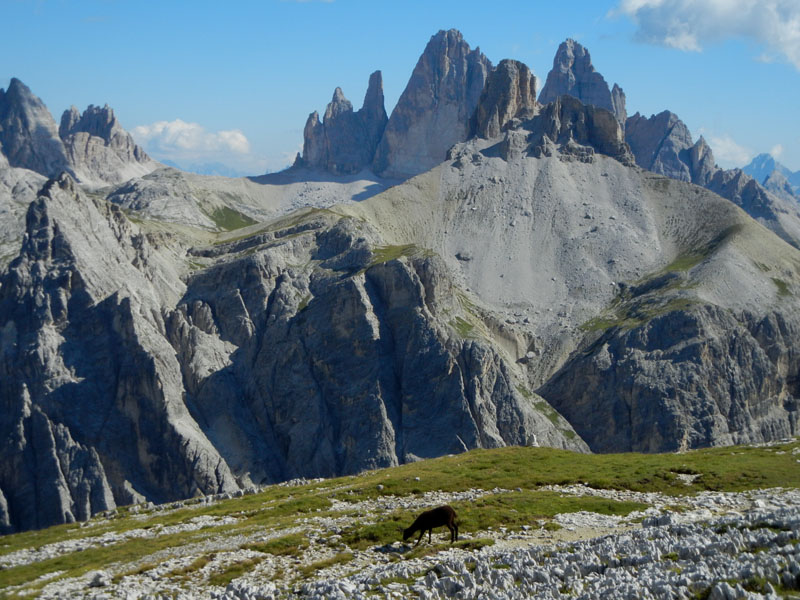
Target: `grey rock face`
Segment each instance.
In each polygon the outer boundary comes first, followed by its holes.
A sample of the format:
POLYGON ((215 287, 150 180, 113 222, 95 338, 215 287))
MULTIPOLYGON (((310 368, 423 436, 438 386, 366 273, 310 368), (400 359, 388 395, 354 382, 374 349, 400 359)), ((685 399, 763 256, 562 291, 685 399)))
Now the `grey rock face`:
MULTIPOLYGON (((355 472, 478 447, 540 443, 581 448, 569 440, 516 390, 508 367, 490 345, 459 337, 448 323, 459 310, 456 291, 441 262, 431 257, 412 257, 375 263, 370 246, 378 240, 368 226, 348 219, 336 223, 326 219, 289 235, 296 236, 270 250, 220 265, 195 277, 168 325, 171 342, 180 350, 190 404, 208 427, 207 432, 234 470, 257 482, 355 472), (237 346, 235 354, 208 356, 209 335, 237 346), (305 273, 289 265, 308 260, 319 261, 320 269, 305 273), (196 357, 203 352, 218 365, 210 370, 196 357)), ((243 252, 241 245, 228 251, 243 252)))
POLYGON ((650 171, 683 181, 692 182, 694 178, 688 158, 689 149, 694 145, 691 134, 686 126, 674 113, 665 111, 648 119, 637 113, 628 119, 625 128, 625 138, 634 154, 638 165, 650 171))
POLYGON ((164 340, 160 306, 178 295, 181 281, 143 235, 137 234, 116 206, 86 198, 68 175, 49 182, 28 209, 26 234, 21 251, 3 277, 0 292, 0 402, 3 408, 0 429, 7 442, 2 451, 0 486, 6 499, 12 528, 22 529, 86 518, 96 511, 132 501, 131 490, 149 498, 173 499, 237 487, 231 474, 190 416, 182 400, 182 383, 172 347, 164 340))
POLYGON ((68 161, 64 147, 58 135, 57 127, 51 114, 41 100, 20 80, 12 78, 7 91, 0 89, 0 149, 7 159, 10 166, 28 169, 46 176, 53 176, 69 168, 68 161))
POLYGON ((345 174, 354 173, 371 164, 377 146, 388 120, 384 106, 381 71, 376 71, 371 76, 362 108, 354 114, 352 105, 344 96, 341 88, 336 88, 332 100, 328 105, 322 123, 317 112, 311 113, 304 129, 304 147, 302 161, 306 166, 319 167, 335 174, 345 174))
POLYGON ((70 165, 82 183, 93 183, 97 185, 122 183, 133 177, 141 176, 153 170, 159 166, 135 143, 130 135, 121 127, 112 110, 108 105, 101 107, 90 105, 82 116, 74 106, 64 112, 59 130, 59 134, 63 142, 70 165))
POLYGON ((506 59, 500 62, 494 71, 490 73, 470 123, 470 136, 479 136, 485 138, 495 137, 505 130, 512 119, 528 120, 536 114, 537 107, 536 96, 537 79, 527 66, 520 62, 506 59))
POLYGON ((615 84, 612 92, 601 74, 596 71, 591 61, 591 57, 587 49, 573 39, 568 39, 560 45, 553 62, 553 67, 548 76, 539 98, 540 103, 547 104, 566 94, 574 97, 586 104, 604 108, 612 112, 623 126, 626 120, 625 97, 621 88, 615 84))
POLYGON ((472 50, 457 30, 439 31, 431 38, 416 66, 407 85, 390 117, 374 159, 373 170, 380 175, 399 178, 412 176, 427 170, 443 161, 450 147, 468 138, 470 118, 474 112, 492 66, 490 62, 478 49, 472 50))
POLYGON ((524 125, 525 130, 529 130, 530 153, 535 157, 550 156, 555 147, 563 156, 570 156, 580 160, 590 161, 594 151, 611 157, 626 165, 634 165, 634 158, 623 138, 621 126, 612 113, 591 105, 586 105, 576 98, 566 95, 541 108, 539 115, 524 125))
POLYGON ((538 392, 563 413, 595 452, 630 451, 653 452, 674 451, 720 443, 727 444, 755 443, 794 435, 800 423, 795 355, 797 350, 792 341, 798 328, 797 319, 776 313, 760 316, 745 313, 737 315, 712 306, 704 306, 694 310, 670 312, 632 329, 612 329, 578 353, 538 392))

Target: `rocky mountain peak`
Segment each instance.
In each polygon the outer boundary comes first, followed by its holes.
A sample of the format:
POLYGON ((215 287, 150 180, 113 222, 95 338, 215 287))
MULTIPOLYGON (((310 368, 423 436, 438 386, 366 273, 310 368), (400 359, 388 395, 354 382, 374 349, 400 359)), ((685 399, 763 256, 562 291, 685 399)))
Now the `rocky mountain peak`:
POLYGON ((324 120, 320 123, 319 114, 315 111, 310 114, 304 129, 304 147, 301 161, 294 163, 324 169, 335 174, 355 173, 371 163, 378 143, 383 133, 387 120, 383 97, 382 76, 380 70, 371 74, 363 106, 358 112, 354 112, 352 104, 345 96, 341 88, 336 88, 324 114, 324 120))
POLYGON ((469 120, 474 112, 488 76, 492 69, 492 64, 477 48, 472 50, 459 31, 453 29, 446 31, 440 31, 431 38, 416 65, 407 85, 390 117, 373 162, 375 172, 386 176, 402 178, 414 175, 429 169, 443 161, 451 146, 467 139, 469 132, 469 120))
POLYGON ((123 130, 116 118, 113 110, 107 104, 103 107, 91 105, 80 115, 78 109, 73 106, 62 114, 61 124, 59 128, 59 134, 62 139, 66 139, 70 135, 81 131, 102 139, 109 143, 116 134, 123 130))
POLYGON ((353 113, 353 108, 352 103, 345 97, 341 88, 337 87, 334 92, 331 102, 328 104, 324 118, 326 122, 330 119, 338 116, 344 113, 353 113))
POLYGON ((560 96, 566 94, 579 99, 584 103, 612 111, 623 126, 627 116, 625 110, 625 97, 622 89, 616 83, 612 92, 602 75, 593 66, 589 51, 574 39, 567 39, 559 47, 554 59, 553 67, 548 76, 539 98, 542 104, 550 103, 560 96))
POLYGON ((470 135, 490 138, 498 135, 508 127, 513 119, 529 119, 535 115, 537 106, 536 97, 537 79, 526 65, 518 61, 506 59, 500 62, 496 68, 490 73, 470 123, 470 135))
POLYGON ((47 176, 55 175, 69 168, 63 145, 58 135, 56 123, 44 103, 19 79, 12 78, 7 91, 0 89, 0 147, 10 166, 28 169, 47 176))
POLYGON ((98 185, 113 183, 120 183, 135 176, 141 176, 153 170, 157 165, 133 139, 118 121, 112 109, 107 104, 102 107, 90 105, 81 115, 76 107, 72 106, 62 114, 59 135, 64 145, 68 159, 75 173, 83 183, 98 185))

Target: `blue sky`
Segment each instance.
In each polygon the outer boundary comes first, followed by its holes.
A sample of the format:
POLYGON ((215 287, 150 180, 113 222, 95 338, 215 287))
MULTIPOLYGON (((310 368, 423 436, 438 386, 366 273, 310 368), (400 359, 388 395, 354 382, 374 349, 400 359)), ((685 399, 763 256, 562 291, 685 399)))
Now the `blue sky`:
POLYGON ((392 110, 429 38, 440 29, 458 28, 472 47, 478 46, 495 64, 505 57, 528 63, 543 85, 559 43, 570 36, 589 48, 595 66, 610 84, 619 83, 626 93, 629 113, 655 114, 669 108, 688 124, 693 136, 705 135, 722 167, 741 166, 757 153, 770 151, 791 170, 800 170, 800 0, 574 0, 568 4, 549 1, 489 1, 277 0, 210 2, 86 0, 0 0, 3 28, 0 38, 0 87, 6 87, 11 77, 18 77, 43 99, 57 120, 69 105, 110 104, 123 124, 156 157, 184 164, 220 162, 248 174, 287 167, 302 144, 302 129, 311 110, 323 111, 337 85, 359 109, 371 71, 383 71, 387 113, 392 110))

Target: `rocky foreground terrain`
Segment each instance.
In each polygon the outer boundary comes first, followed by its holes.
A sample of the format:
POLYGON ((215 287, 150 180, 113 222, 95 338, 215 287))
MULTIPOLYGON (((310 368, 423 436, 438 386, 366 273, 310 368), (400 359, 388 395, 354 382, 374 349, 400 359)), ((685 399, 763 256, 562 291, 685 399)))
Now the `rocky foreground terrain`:
MULTIPOLYGON (((763 481, 798 482, 800 448, 796 442, 760 449, 734 448, 730 451, 661 459, 655 457, 628 467, 602 461, 585 467, 589 472, 613 470, 638 490, 601 488, 579 482, 528 487, 534 477, 547 481, 547 461, 581 463, 583 459, 514 451, 440 460, 432 469, 394 468, 331 481, 298 480, 262 489, 252 489, 163 505, 142 505, 96 517, 83 525, 9 537, 0 547, 0 583, 9 597, 69 598, 213 598, 231 600, 294 598, 655 598, 772 599, 800 597, 800 492, 797 487, 697 492, 700 482, 717 487, 751 485, 753 468, 782 470, 763 481), (446 503, 457 507, 461 539, 451 547, 448 532, 441 528, 417 547, 401 542, 401 530, 422 510, 446 503), (479 487, 451 488, 454 474, 485 482, 518 481, 523 488, 479 487), (663 491, 645 491, 669 481, 663 491), (673 465, 662 472, 655 464, 673 465)), ((585 476, 566 468, 553 475, 568 480, 585 476)))

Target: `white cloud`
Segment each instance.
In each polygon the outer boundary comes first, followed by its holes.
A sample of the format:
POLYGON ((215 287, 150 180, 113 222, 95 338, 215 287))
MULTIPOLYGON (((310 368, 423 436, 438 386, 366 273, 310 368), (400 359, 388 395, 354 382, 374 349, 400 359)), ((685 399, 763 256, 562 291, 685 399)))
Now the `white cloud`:
POLYGON ((250 153, 250 145, 245 135, 239 130, 225 130, 217 132, 208 132, 200 125, 196 123, 188 123, 180 119, 169 122, 161 121, 149 125, 137 126, 131 132, 135 140, 145 146, 166 151, 210 153, 229 152, 245 154, 250 153))
POLYGON ((198 165, 216 164, 225 166, 232 172, 255 174, 265 173, 268 160, 253 154, 248 137, 240 130, 223 130, 215 132, 208 131, 200 124, 186 122, 180 119, 172 121, 159 121, 151 124, 134 127, 131 131, 133 138, 152 156, 158 160, 171 162, 189 170, 198 165))
POLYGON ((782 145, 780 144, 776 144, 770 151, 770 155, 777 160, 783 153, 784 149, 782 145))
POLYGON ((611 14, 621 14, 630 17, 638 26, 637 37, 646 42, 664 45, 686 51, 701 51, 704 45, 730 38, 748 38, 766 46, 767 51, 759 56, 758 60, 773 60, 773 55, 782 56, 800 70, 800 2, 796 0, 621 0, 611 14))
POLYGON ((725 134, 718 136, 707 136, 708 142, 712 150, 717 163, 724 168, 740 167, 748 164, 754 155, 752 150, 737 143, 730 135, 725 134))

